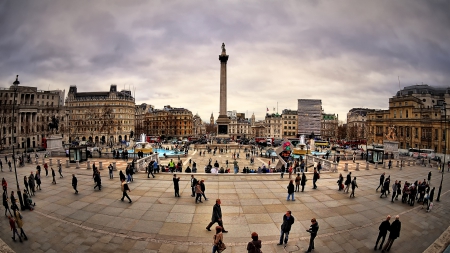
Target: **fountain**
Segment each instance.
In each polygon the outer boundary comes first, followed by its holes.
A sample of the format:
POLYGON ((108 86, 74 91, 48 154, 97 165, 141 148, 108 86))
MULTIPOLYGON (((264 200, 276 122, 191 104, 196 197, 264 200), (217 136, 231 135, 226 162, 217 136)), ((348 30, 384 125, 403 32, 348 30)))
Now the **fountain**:
POLYGON ((297 145, 297 146, 293 148, 293 154, 298 155, 305 155, 310 153, 310 151, 308 147, 307 149, 307 144, 305 142, 305 136, 303 135, 300 136, 300 141, 297 145))

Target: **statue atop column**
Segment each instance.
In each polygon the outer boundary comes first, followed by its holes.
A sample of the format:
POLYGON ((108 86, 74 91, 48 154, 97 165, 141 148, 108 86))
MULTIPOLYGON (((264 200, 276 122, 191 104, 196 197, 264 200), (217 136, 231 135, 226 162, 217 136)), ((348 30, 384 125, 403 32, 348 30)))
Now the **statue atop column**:
POLYGON ((226 54, 225 44, 223 42, 222 44, 222 48, 221 46, 222 50, 222 53, 225 54, 226 54))

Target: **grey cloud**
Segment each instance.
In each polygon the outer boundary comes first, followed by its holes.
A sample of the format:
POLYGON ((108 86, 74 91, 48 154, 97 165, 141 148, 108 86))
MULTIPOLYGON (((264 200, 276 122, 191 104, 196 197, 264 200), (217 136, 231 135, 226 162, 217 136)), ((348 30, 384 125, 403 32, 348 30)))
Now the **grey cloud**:
POLYGON ((337 2, 321 1, 210 2, 198 1, 58 1, 54 0, 30 1, 19 0, 0 2, 0 50, 0 83, 8 87, 16 74, 20 74, 24 84, 65 89, 76 84, 80 90, 107 90, 113 82, 120 87, 135 87, 137 104, 144 102, 160 107, 167 104, 182 106, 199 113, 203 120, 208 120, 212 111, 217 117, 219 88, 219 65, 220 44, 225 41, 230 58, 228 64, 228 108, 256 114, 257 118, 263 118, 267 106, 271 109, 278 101, 280 106, 296 109, 298 98, 321 98, 326 112, 339 113, 341 120, 351 107, 386 108, 388 100, 398 89, 397 75, 401 77, 401 86, 424 82, 435 86, 449 86, 450 53, 449 2, 437 0, 424 2, 419 0, 383 1, 341 1, 337 2))

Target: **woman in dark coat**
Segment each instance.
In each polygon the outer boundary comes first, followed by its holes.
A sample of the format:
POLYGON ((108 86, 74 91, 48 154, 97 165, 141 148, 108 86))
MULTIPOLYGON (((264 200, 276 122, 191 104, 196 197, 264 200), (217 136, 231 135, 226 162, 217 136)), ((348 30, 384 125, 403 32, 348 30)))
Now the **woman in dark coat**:
POLYGON ((35 181, 37 185, 36 190, 38 189, 41 190, 41 185, 40 187, 41 183, 40 174, 36 173, 35 176, 35 181))
POLYGON ((302 187, 302 192, 304 192, 304 188, 306 184, 307 179, 305 173, 302 173, 301 183, 302 187))

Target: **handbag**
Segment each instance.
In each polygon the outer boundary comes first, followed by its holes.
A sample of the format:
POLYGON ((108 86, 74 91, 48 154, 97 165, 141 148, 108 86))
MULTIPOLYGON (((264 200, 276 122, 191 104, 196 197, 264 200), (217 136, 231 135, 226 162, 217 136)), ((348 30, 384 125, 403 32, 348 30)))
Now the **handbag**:
MULTIPOLYGON (((255 249, 257 249, 253 242, 254 241, 251 242, 255 249)), ((259 250, 258 248, 259 252, 259 253, 263 253, 260 248, 259 250)))
POLYGON ((226 246, 220 239, 218 245, 217 243, 217 248, 219 253, 223 252, 226 248, 226 246))

